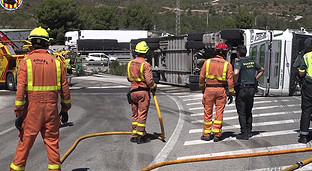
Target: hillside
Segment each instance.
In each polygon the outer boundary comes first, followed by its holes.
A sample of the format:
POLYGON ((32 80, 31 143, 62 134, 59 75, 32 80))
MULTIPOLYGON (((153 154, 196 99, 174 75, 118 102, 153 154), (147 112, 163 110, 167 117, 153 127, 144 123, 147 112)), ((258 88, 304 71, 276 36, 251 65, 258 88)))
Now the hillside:
MULTIPOLYGON (((254 15, 255 25, 265 19, 269 21, 271 19, 288 22, 292 22, 299 18, 301 21, 296 22, 292 27, 298 27, 303 26, 308 29, 312 28, 310 22, 305 22, 312 19, 312 15, 309 9, 312 4, 312 0, 299 0, 295 1, 291 0, 263 0, 259 1, 255 0, 191 0, 193 1, 185 0, 180 0, 181 18, 181 31, 186 32, 194 32, 201 31, 204 29, 214 30, 219 29, 217 25, 220 24, 217 17, 231 17, 237 12, 239 8, 247 8, 250 14, 254 15), (196 24, 200 23, 201 29, 196 29, 196 24), (209 19, 209 27, 208 24, 208 17, 209 19)), ((117 8, 122 8, 133 2, 138 2, 151 9, 155 19, 155 25, 162 30, 174 31, 175 23, 176 0, 92 0, 87 1, 83 0, 74 0, 80 5, 98 7, 102 5, 117 8)), ((15 11, 7 11, 0 7, 0 14, 2 17, 0 23, 0 28, 31 28, 36 26, 35 10, 44 0, 24 0, 21 7, 15 11)), ((282 23, 274 26, 281 29, 288 28, 290 24, 286 24, 282 23)))

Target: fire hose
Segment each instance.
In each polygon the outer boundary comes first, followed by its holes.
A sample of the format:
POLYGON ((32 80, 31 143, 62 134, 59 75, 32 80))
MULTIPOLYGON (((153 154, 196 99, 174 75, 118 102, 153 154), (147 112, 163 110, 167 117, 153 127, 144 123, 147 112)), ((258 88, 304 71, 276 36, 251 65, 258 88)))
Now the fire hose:
MULTIPOLYGON (((60 160, 62 164, 65 160, 71 153, 76 147, 81 140, 92 137, 107 135, 120 135, 124 134, 127 135, 127 134, 131 135, 131 132, 129 131, 122 131, 118 132, 107 132, 97 133, 89 134, 82 136, 77 139, 76 140, 70 148, 65 153, 60 160)), ((162 116, 160 112, 159 106, 158 103, 155 92, 153 90, 152 93, 156 108, 158 115, 160 125, 161 129, 161 136, 158 136, 157 139, 164 141, 165 141, 164 125, 163 126, 162 116)))
POLYGON ((286 168, 281 171, 292 171, 302 167, 312 162, 312 158, 307 158, 309 159, 306 159, 300 162, 297 162, 297 163, 286 168))
MULTIPOLYGON (((240 158, 255 157, 272 155, 276 155, 301 152, 312 151, 312 147, 303 147, 305 148, 300 148, 274 151, 262 152, 244 154, 228 155, 220 156, 206 157, 192 158, 186 159, 170 160, 157 163, 149 166, 145 168, 141 169, 141 171, 147 171, 160 167, 168 165, 185 163, 194 162, 208 161, 217 160, 233 159, 240 158)), ((61 162, 62 164, 65 160, 76 147, 81 140, 88 138, 97 136, 110 135, 120 135, 125 134, 123 135, 129 134, 130 136, 131 132, 130 131, 126 132, 128 131, 122 132, 123 131, 119 132, 107 132, 97 133, 85 135, 77 139, 70 148, 61 158, 61 162)), ((155 92, 152 92, 156 108, 158 115, 159 121, 161 128, 161 136, 158 136, 157 139, 164 141, 165 136, 164 132, 164 128, 162 118, 159 107, 155 92)), ((312 158, 308 158, 289 167, 283 170, 284 171, 292 171, 312 162, 312 158)))
MULTIPOLYGON (((165 161, 154 164, 140 170, 143 171, 149 171, 156 168, 168 165, 186 163, 192 162, 209 161, 216 160, 233 159, 240 158, 253 157, 266 156, 271 155, 275 155, 291 153, 304 152, 308 151, 312 151, 312 147, 303 147, 305 148, 300 148, 284 150, 272 151, 264 152, 250 153, 246 154, 226 155, 222 156, 202 157, 196 158, 182 159, 165 161)), ((310 162, 312 162, 310 157, 310 159, 309 161, 305 161, 305 163, 310 162)), ((287 171, 291 171, 289 170, 284 170, 287 171)))

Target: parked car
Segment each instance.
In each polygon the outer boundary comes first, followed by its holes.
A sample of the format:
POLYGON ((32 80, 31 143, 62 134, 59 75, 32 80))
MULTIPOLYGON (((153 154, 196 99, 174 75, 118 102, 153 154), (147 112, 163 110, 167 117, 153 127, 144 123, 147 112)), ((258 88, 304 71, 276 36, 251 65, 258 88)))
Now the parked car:
POLYGON ((108 64, 108 62, 116 61, 118 60, 117 57, 110 56, 104 53, 89 53, 87 57, 84 59, 87 61, 103 61, 103 64, 106 65, 108 64))
POLYGON ((89 53, 87 57, 85 59, 86 61, 93 62, 99 62, 104 65, 108 65, 109 59, 109 58, 106 54, 102 53, 89 53))
POLYGON ((113 61, 117 61, 119 59, 117 57, 111 56, 107 56, 109 57, 109 61, 112 62, 113 61))

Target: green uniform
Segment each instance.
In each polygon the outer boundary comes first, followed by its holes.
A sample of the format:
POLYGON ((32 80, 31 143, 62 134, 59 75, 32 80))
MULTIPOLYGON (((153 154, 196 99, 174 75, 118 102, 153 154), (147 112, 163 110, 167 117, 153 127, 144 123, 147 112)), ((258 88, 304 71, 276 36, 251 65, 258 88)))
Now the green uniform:
POLYGON ((312 52, 308 52, 310 53, 306 53, 303 57, 303 61, 300 66, 299 72, 305 72, 306 74, 305 78, 303 81, 301 93, 301 108, 302 110, 300 122, 300 137, 298 141, 298 142, 303 143, 307 143, 308 139, 307 140, 309 133, 310 122, 312 111, 312 52))
POLYGON ((254 84, 256 72, 261 69, 261 65, 255 61, 250 59, 246 57, 244 57, 235 63, 234 68, 240 70, 239 79, 240 83, 245 84, 254 84))
POLYGON ((81 73, 82 69, 82 57, 81 56, 77 56, 75 60, 76 60, 76 73, 79 75, 81 73))
POLYGON ((256 91, 256 87, 255 80, 256 72, 261 69, 261 68, 260 64, 253 60, 249 59, 247 58, 249 57, 241 57, 234 65, 234 70, 237 69, 239 70, 238 84, 234 87, 236 92, 235 104, 237 109, 237 112, 239 116, 239 121, 242 135, 246 136, 245 138, 247 139, 252 136, 252 111, 254 99, 254 96, 256 91))

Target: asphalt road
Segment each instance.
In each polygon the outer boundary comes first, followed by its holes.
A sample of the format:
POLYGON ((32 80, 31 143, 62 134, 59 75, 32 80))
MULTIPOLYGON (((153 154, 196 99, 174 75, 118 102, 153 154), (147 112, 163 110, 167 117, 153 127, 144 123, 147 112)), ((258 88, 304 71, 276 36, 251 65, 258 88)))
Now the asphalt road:
MULTIPOLYGON (((160 161, 192 158, 196 157, 219 156, 234 154, 242 154, 254 152, 262 152, 305 147, 311 147, 311 142, 306 145, 297 143, 300 117, 300 97, 256 97, 253 112, 254 119, 253 130, 253 137, 249 140, 236 140, 235 136, 239 133, 239 125, 234 104, 227 105, 224 114, 223 136, 224 140, 220 142, 204 141, 200 140, 203 123, 203 107, 201 103, 202 96, 200 92, 191 92, 186 88, 160 84, 156 93, 163 119, 165 128, 166 142, 154 139, 149 143, 139 145, 129 142, 130 135, 112 135, 83 139, 62 165, 62 170, 69 171, 75 171, 138 170, 160 161)), ((119 131, 130 131, 131 125, 131 111, 126 99, 126 94, 130 86, 125 77, 106 75, 95 75, 86 77, 76 77, 71 80, 75 84, 71 88, 72 108, 69 113, 72 126, 61 127, 60 136, 60 150, 61 156, 70 148, 76 139, 84 135, 102 132, 119 131)), ((279 170, 311 156, 311 152, 304 152, 281 155, 213 161, 199 162, 166 166, 159 168, 159 170, 179 170, 183 171, 194 170, 252 170, 256 171, 269 170, 279 170)), ((17 142, 17 131, 14 126, 14 119, 13 108, 15 97, 15 92, 0 90, 0 118, 0 168, 8 168, 13 159, 17 142)), ((39 134, 29 156, 25 170, 46 170, 48 165, 44 144, 39 134)), ((147 131, 151 136, 161 134, 156 108, 152 99, 147 124, 147 131)), ((312 170, 312 167, 308 165, 300 170, 312 170)))

